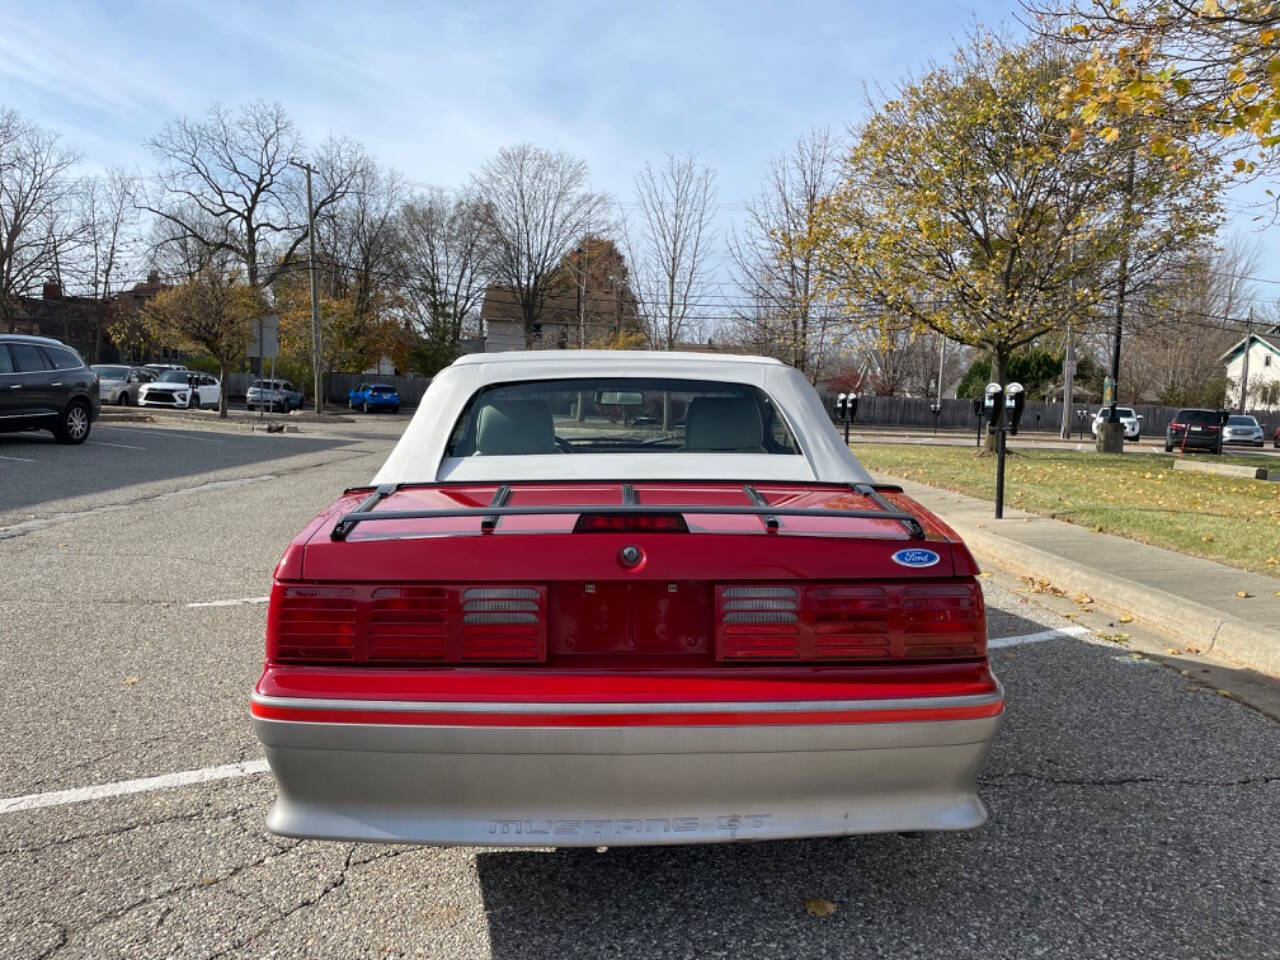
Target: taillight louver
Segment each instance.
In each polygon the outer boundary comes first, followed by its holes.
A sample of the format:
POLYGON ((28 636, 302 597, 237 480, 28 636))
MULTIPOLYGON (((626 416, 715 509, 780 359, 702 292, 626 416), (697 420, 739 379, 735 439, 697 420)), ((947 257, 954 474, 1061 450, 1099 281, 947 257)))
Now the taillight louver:
POLYGON ((353 659, 356 639, 357 604, 354 590, 348 588, 291 586, 279 592, 280 603, 275 613, 275 632, 276 655, 282 659, 322 661, 330 660, 347 661, 353 659))
POLYGON ((391 664, 528 661, 543 661, 546 656, 546 588, 542 586, 368 585, 312 586, 277 583, 273 589, 267 627, 267 656, 271 660, 320 664, 339 661, 391 664))
POLYGON ((449 630, 449 599, 447 590, 440 587, 406 587, 376 588, 371 595, 369 630, 369 660, 436 660, 444 658, 447 649, 449 630))
POLYGON ((929 658, 975 655, 979 649, 985 649, 985 631, 979 632, 979 625, 985 622, 981 612, 981 599, 965 585, 938 585, 929 587, 904 587, 901 603, 906 657, 929 658))
POLYGON ((731 659, 795 659, 798 655, 800 591, 796 588, 787 586, 734 586, 717 588, 717 618, 716 641, 718 656, 731 659))
POLYGON ((461 660, 536 660, 545 658, 546 636, 545 593, 539 588, 523 586, 466 588, 462 592, 461 660))
POLYGON ((724 661, 770 660, 800 662, 841 662, 904 659, 952 659, 976 657, 985 654, 986 630, 981 590, 975 583, 951 582, 922 583, 814 584, 795 587, 775 584, 718 586, 716 590, 715 650, 717 659, 724 661))

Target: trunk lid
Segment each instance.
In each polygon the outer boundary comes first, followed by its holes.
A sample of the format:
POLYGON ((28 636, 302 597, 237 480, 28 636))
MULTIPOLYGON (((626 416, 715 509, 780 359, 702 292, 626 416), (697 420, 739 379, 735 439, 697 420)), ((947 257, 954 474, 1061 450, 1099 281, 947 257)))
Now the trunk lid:
MULTIPOLYGON (((333 506, 303 546, 301 577, 308 580, 468 582, 478 580, 583 582, 616 579, 627 583, 696 580, 848 580, 953 576, 956 572, 951 531, 900 493, 891 490, 883 495, 889 506, 913 514, 925 529, 925 539, 914 538, 902 521, 855 516, 811 516, 699 513, 698 508, 750 508, 756 505, 746 485, 734 483, 640 482, 522 483, 518 484, 441 484, 406 487, 387 494, 370 509, 372 513, 486 508, 500 502, 511 508, 613 508, 629 503, 682 516, 689 532, 574 532, 582 510, 553 513, 391 519, 360 523, 342 540, 330 539, 336 523, 364 500, 368 491, 353 491, 333 506), (640 549, 642 561, 628 567, 621 553, 628 546, 640 549)), ((843 485, 768 482, 750 486, 764 505, 786 510, 875 511, 882 509, 870 496, 843 485)))

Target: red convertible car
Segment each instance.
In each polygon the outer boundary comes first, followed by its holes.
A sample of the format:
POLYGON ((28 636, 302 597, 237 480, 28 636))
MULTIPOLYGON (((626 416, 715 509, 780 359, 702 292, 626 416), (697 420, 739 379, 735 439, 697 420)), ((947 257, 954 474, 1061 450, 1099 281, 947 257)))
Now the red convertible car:
POLYGON ((804 375, 771 359, 671 353, 548 351, 463 357, 437 376, 403 437, 370 485, 348 490, 301 531, 276 568, 267 621, 265 669, 252 695, 252 718, 279 789, 267 826, 289 836, 430 844, 585 846, 686 843, 976 827, 987 817, 975 783, 1003 709, 1002 690, 987 664, 984 602, 973 557, 949 528, 894 487, 875 484, 840 439, 804 375))

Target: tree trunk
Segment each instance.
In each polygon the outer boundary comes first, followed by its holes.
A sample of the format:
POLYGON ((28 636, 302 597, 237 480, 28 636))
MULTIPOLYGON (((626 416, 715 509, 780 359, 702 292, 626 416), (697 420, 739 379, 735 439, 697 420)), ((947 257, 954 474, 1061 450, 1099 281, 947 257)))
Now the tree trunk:
POLYGON ((227 418, 227 387, 226 380, 227 366, 226 361, 219 359, 219 376, 220 394, 218 408, 218 416, 223 419, 227 418))

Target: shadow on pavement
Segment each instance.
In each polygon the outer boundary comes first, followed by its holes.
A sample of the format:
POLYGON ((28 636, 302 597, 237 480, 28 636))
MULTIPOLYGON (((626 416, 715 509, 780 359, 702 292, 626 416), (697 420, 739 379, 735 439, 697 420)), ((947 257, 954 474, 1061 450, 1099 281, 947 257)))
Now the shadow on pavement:
POLYGON ((207 482, 202 474, 252 465, 262 466, 259 473, 272 473, 272 463, 302 455, 341 448, 357 441, 328 437, 315 439, 191 428, 180 430, 117 427, 96 423, 86 444, 73 446, 57 444, 49 433, 28 431, 0 435, 0 511, 28 508, 49 501, 105 493, 123 487, 191 477, 194 483, 207 482))
MULTIPOLYGON (((1280 906, 1275 897, 1274 863, 1280 862, 1280 836, 1259 826, 1276 820, 1276 725, 1121 647, 1061 639, 993 651, 993 662, 1006 687, 1010 706, 979 786, 992 818, 975 831, 682 847, 479 852, 475 858, 494 959, 579 958, 919 956, 940 958, 1146 956, 1276 956, 1272 931, 1280 906), (825 898, 838 908, 832 917, 808 916, 808 898, 825 898)), ((992 636, 1039 632, 1045 625, 1004 614, 992 636)))

